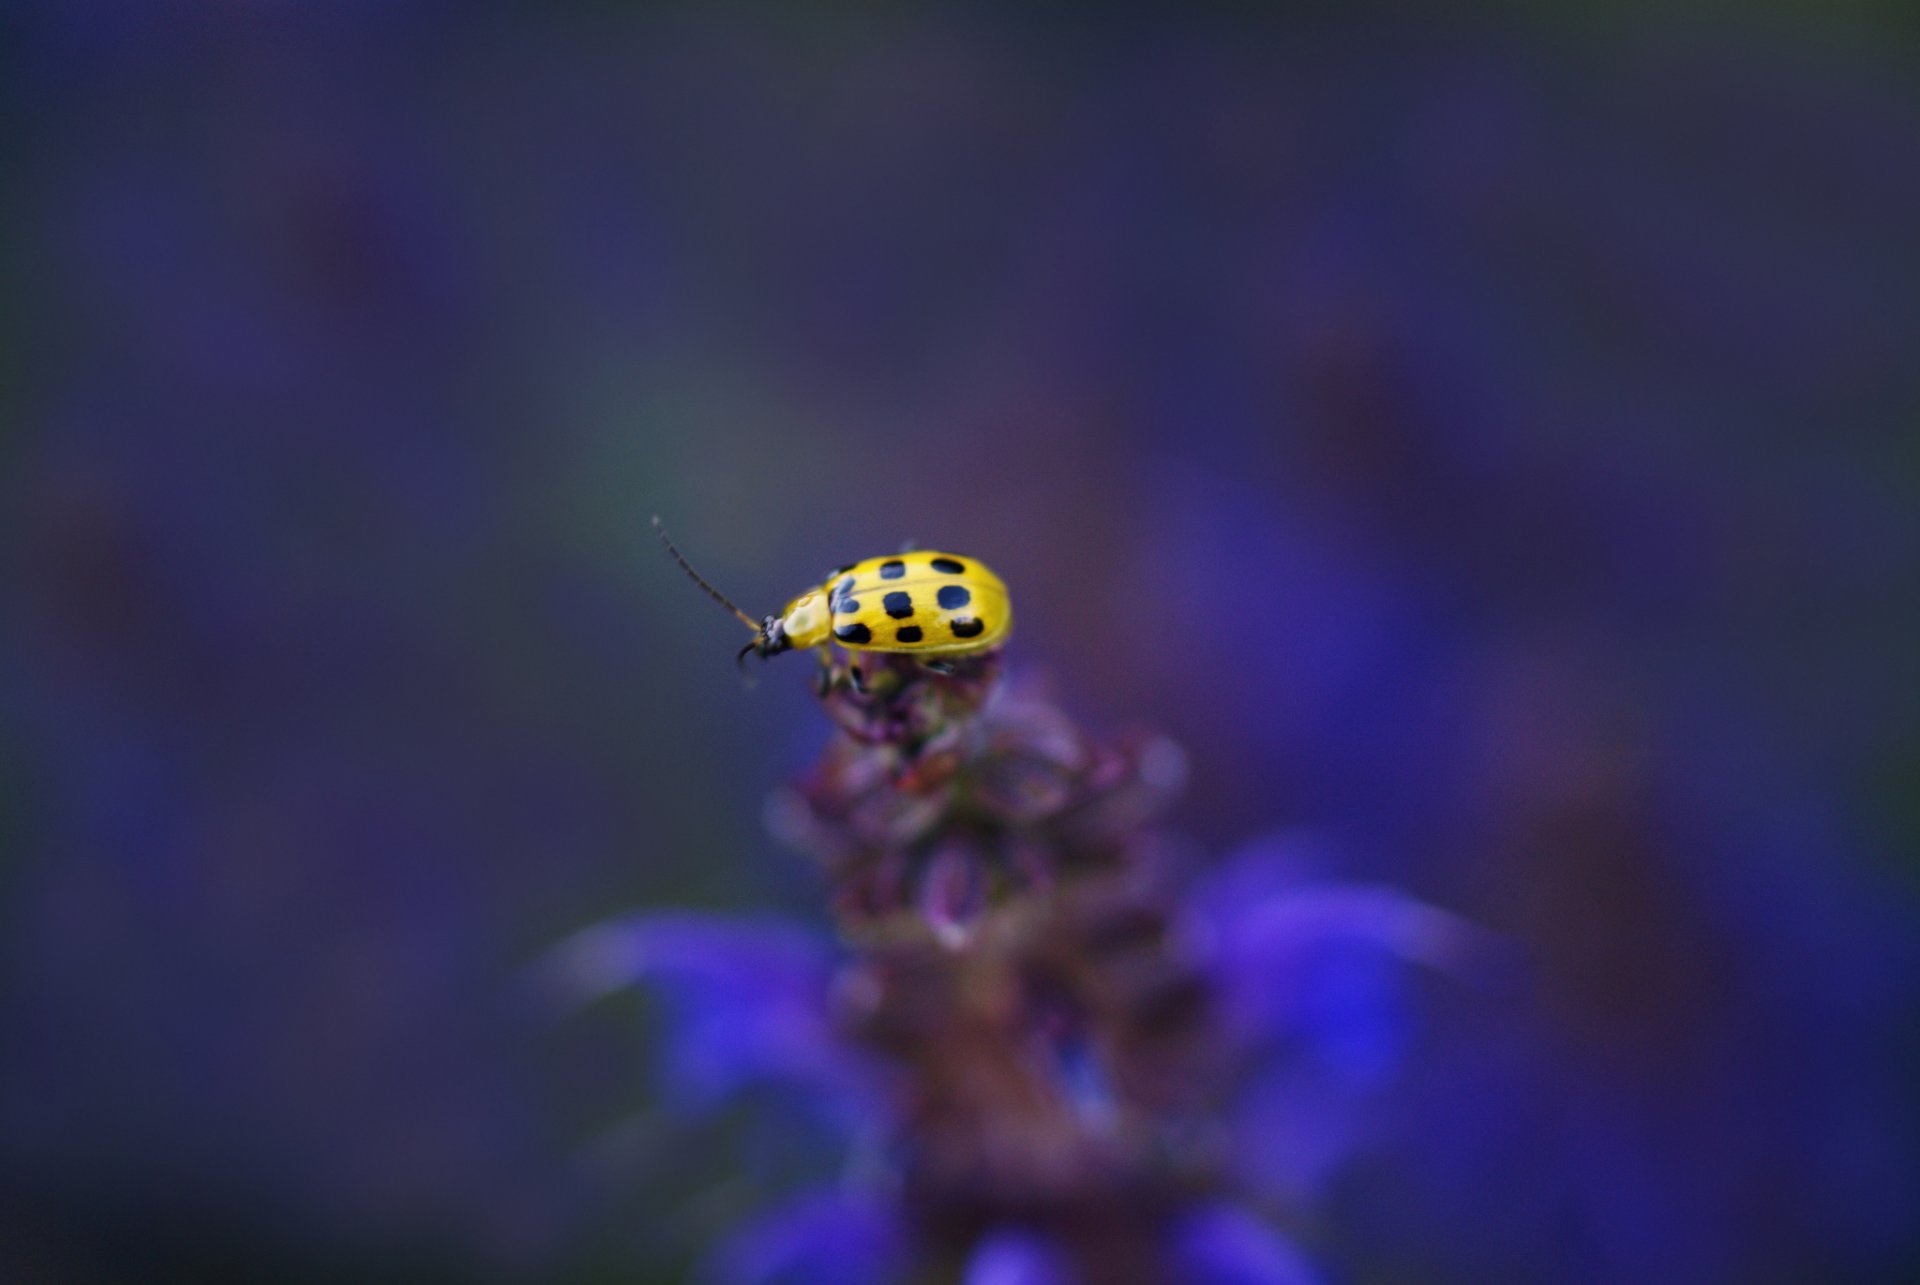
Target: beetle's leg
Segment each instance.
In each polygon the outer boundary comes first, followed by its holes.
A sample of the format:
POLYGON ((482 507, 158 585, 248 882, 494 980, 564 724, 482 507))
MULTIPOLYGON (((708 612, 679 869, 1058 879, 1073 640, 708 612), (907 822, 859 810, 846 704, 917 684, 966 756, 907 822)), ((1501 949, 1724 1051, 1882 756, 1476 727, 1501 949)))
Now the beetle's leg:
POLYGON ((849 665, 849 676, 854 690, 863 695, 867 694, 868 690, 862 668, 857 661, 849 665))
POLYGON ((943 676, 952 676, 955 672, 955 667, 951 662, 939 660, 928 659, 920 661, 924 668, 936 674, 943 676))

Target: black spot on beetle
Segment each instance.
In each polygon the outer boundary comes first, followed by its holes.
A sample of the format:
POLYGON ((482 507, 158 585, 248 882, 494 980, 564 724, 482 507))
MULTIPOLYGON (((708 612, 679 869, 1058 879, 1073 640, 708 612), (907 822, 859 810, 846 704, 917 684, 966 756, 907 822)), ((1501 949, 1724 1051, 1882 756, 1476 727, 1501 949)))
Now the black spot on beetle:
POLYGON ((923 632, 921 627, 916 625, 900 626, 896 631, 896 641, 902 643, 917 643, 923 640, 923 632))
POLYGON ((970 638, 980 635, 984 629, 984 622, 976 618, 955 618, 950 623, 951 632, 958 638, 970 638))
POLYGON ((852 614, 860 611, 861 605, 859 600, 851 598, 843 598, 833 605, 834 614, 852 614))
POLYGON ((836 576, 843 575, 852 570, 857 564, 844 564, 831 571, 826 578, 830 579, 836 576))
POLYGON ((964 574, 966 569, 964 564, 954 559, 942 557, 937 557, 930 560, 930 567, 937 572, 955 575, 964 574))
POLYGON ((850 577, 839 582, 830 594, 829 603, 831 611, 835 614, 850 614, 859 610, 860 602, 853 597, 854 579, 850 577))
POLYGON ((886 594, 883 599, 883 606, 889 616, 895 619, 904 619, 910 617, 915 613, 911 595, 905 591, 894 591, 886 594))
POLYGON ((864 644, 871 641, 871 632, 865 624, 855 623, 837 627, 834 632, 837 639, 845 643, 864 644))
POLYGON ((893 559, 882 563, 877 572, 881 578, 890 580, 902 578, 905 574, 905 563, 899 559, 893 559))
POLYGON ((961 585, 945 585, 938 590, 937 599, 940 607, 951 610, 967 606, 971 600, 970 590, 961 585))

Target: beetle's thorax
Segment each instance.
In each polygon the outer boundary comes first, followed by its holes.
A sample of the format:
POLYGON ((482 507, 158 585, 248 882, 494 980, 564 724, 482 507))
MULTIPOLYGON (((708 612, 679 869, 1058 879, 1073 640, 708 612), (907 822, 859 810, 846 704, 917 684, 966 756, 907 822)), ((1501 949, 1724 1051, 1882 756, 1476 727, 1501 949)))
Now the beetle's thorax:
POLYGON ((827 641, 832 628, 832 618, 825 596, 818 592, 810 592, 794 600, 787 608, 784 615, 777 623, 788 645, 803 649, 819 645, 827 641))

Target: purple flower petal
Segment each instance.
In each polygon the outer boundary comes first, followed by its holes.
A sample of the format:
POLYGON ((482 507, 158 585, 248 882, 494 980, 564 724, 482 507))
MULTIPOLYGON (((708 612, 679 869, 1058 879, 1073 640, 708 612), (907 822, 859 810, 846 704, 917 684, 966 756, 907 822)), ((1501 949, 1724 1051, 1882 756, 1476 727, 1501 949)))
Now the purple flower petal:
POLYGON ((1230 857, 1196 886, 1188 901, 1225 950, 1285 951, 1341 938, 1377 944, 1414 961, 1447 968, 1463 966, 1493 944, 1490 935, 1465 920, 1386 887, 1317 881, 1314 871, 1327 858, 1308 837, 1289 835, 1258 842, 1230 857))
POLYGON ((1060 1249, 1047 1239, 1023 1231, 1001 1230, 984 1239, 970 1257, 961 1285, 1074 1285, 1077 1275, 1060 1249))
POLYGON ((553 953, 547 967, 548 980, 569 996, 585 1001, 636 982, 672 979, 741 993, 809 986, 826 975, 832 964, 832 951, 825 939, 794 922, 776 917, 724 917, 685 912, 636 915, 595 926, 575 935, 553 953))
POLYGON ((899 1279, 905 1264, 905 1240, 894 1207, 879 1201, 831 1192, 807 1196, 760 1218, 738 1234, 708 1263, 704 1275, 718 1285, 885 1285, 899 1279))
POLYGON ((1320 1278, 1291 1244, 1260 1219, 1237 1207, 1222 1204, 1203 1207, 1184 1217, 1171 1231, 1171 1254, 1178 1270, 1175 1278, 1187 1285, 1318 1285, 1320 1278))
POLYGON ((1361 1079, 1377 1078, 1396 1059, 1403 1036, 1395 960, 1407 960, 1458 971, 1491 959, 1491 937, 1460 918, 1382 887, 1307 883, 1306 855, 1298 841, 1264 844, 1229 862, 1196 889, 1191 904, 1221 992, 1223 1013, 1239 1039, 1256 1047, 1289 1037, 1304 1038, 1323 1059, 1361 1079))
POLYGON ((1377 1123, 1376 1086, 1361 1083, 1316 1061, 1283 1058, 1254 1078, 1232 1103, 1230 1118, 1231 1151, 1235 1174, 1246 1190, 1285 1208, 1306 1206, 1322 1193, 1330 1176, 1364 1145, 1377 1123))
POLYGON ((645 983, 662 995, 669 1026, 662 1057, 668 1090, 683 1108, 709 1108, 753 1084, 797 1088, 825 1103, 857 1114, 856 1103, 873 1089, 873 1071, 840 1040, 829 1013, 834 957, 828 943, 799 925, 773 917, 748 919, 678 913, 635 916, 581 932, 550 958, 543 979, 550 991, 581 1002, 626 986, 645 983))

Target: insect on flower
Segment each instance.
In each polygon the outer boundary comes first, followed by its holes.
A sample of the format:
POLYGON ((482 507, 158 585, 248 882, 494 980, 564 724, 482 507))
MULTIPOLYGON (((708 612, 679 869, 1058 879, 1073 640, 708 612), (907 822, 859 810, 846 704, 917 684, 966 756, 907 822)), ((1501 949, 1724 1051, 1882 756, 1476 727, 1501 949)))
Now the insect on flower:
POLYGON ((797 596, 780 612, 757 623, 697 573, 654 517, 652 525, 670 553, 693 580, 755 633, 737 659, 754 653, 764 659, 788 650, 816 648, 833 642, 848 650, 890 653, 926 658, 930 667, 939 668, 945 659, 984 653, 1000 645, 1012 630, 1011 599, 1002 580, 976 559, 923 549, 872 558, 837 568, 820 585, 797 596))

